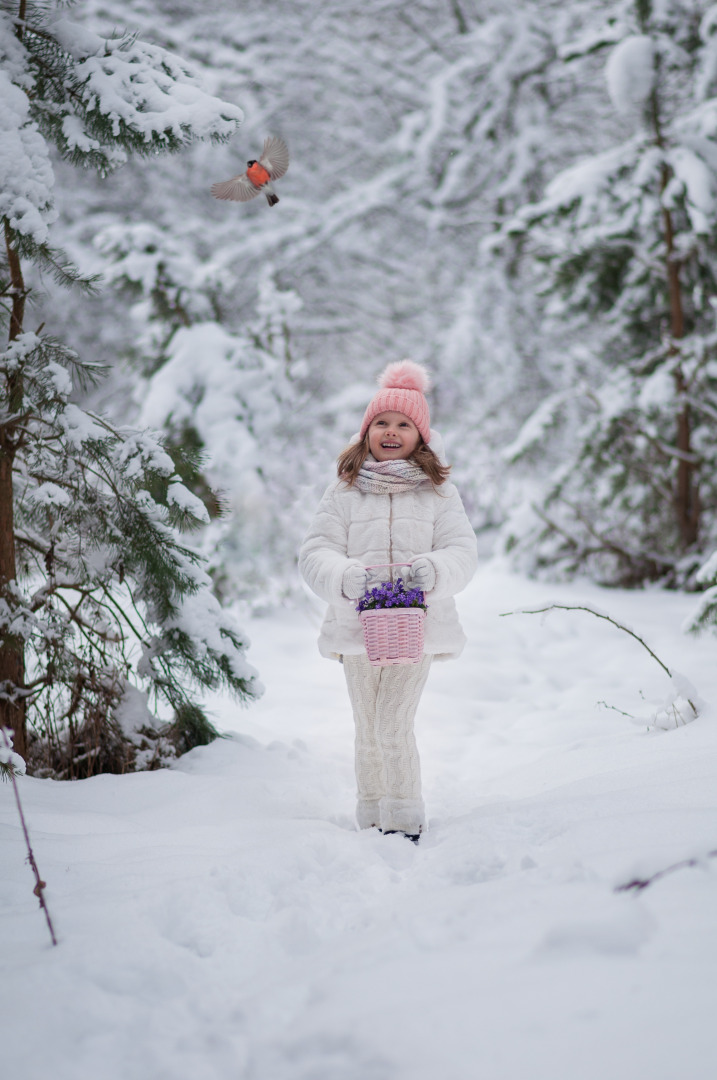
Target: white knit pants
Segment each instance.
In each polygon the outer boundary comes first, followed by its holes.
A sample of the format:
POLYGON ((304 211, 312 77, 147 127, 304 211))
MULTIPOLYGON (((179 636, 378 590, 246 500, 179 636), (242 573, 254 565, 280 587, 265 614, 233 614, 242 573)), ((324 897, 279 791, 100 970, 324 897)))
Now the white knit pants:
POLYGON ((357 818, 359 828, 379 827, 382 831, 397 830, 413 834, 419 833, 425 825, 425 814, 421 791, 420 765, 413 729, 413 720, 428 674, 432 657, 426 654, 418 664, 373 667, 365 655, 344 655, 343 662, 356 727, 355 760, 358 795, 357 818))

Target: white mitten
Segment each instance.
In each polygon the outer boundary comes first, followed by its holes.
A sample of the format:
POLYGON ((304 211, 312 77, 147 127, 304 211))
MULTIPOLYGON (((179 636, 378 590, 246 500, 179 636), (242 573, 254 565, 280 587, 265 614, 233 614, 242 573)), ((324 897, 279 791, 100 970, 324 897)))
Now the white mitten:
POLYGON ((433 590, 436 584, 436 572, 432 562, 426 557, 419 557, 413 563, 410 569, 410 587, 419 589, 425 593, 433 590))
POLYGON ((342 579, 342 591, 344 596, 349 599, 358 599, 362 597, 366 591, 368 580, 368 573, 362 566, 354 565, 348 568, 344 573, 342 579))

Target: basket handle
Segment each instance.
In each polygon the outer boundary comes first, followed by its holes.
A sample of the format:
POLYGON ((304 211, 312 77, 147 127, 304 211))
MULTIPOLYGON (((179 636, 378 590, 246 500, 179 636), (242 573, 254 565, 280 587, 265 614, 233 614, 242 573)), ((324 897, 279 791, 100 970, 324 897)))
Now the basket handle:
POLYGON ((389 568, 407 566, 405 567, 409 567, 414 564, 411 562, 399 562, 395 563, 376 564, 369 566, 363 568, 367 570, 377 569, 381 567, 389 568))

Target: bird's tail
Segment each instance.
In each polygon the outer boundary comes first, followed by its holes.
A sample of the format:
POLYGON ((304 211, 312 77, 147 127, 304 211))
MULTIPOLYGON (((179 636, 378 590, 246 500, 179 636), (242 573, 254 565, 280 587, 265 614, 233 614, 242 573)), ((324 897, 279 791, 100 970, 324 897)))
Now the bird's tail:
POLYGON ((279 202, 279 197, 273 193, 265 192, 265 193, 269 206, 273 206, 279 202))

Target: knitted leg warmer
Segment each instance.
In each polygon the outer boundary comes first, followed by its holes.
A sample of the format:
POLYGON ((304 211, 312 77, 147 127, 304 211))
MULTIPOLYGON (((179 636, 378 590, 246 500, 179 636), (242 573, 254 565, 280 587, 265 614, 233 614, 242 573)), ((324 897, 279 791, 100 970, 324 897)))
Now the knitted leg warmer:
POLYGON ((355 766, 357 786, 357 822, 360 829, 380 825, 380 800, 383 793, 381 752, 376 731, 376 699, 381 669, 372 668, 365 656, 345 655, 343 665, 355 723, 355 766))
POLYGON ((431 655, 424 656, 418 664, 372 667, 365 656, 344 656, 344 668, 356 726, 356 769, 358 793, 357 817, 360 828, 378 824, 383 831, 396 830, 413 834, 421 831, 425 824, 425 814, 421 791, 420 764, 413 729, 414 716, 430 669, 431 655))

